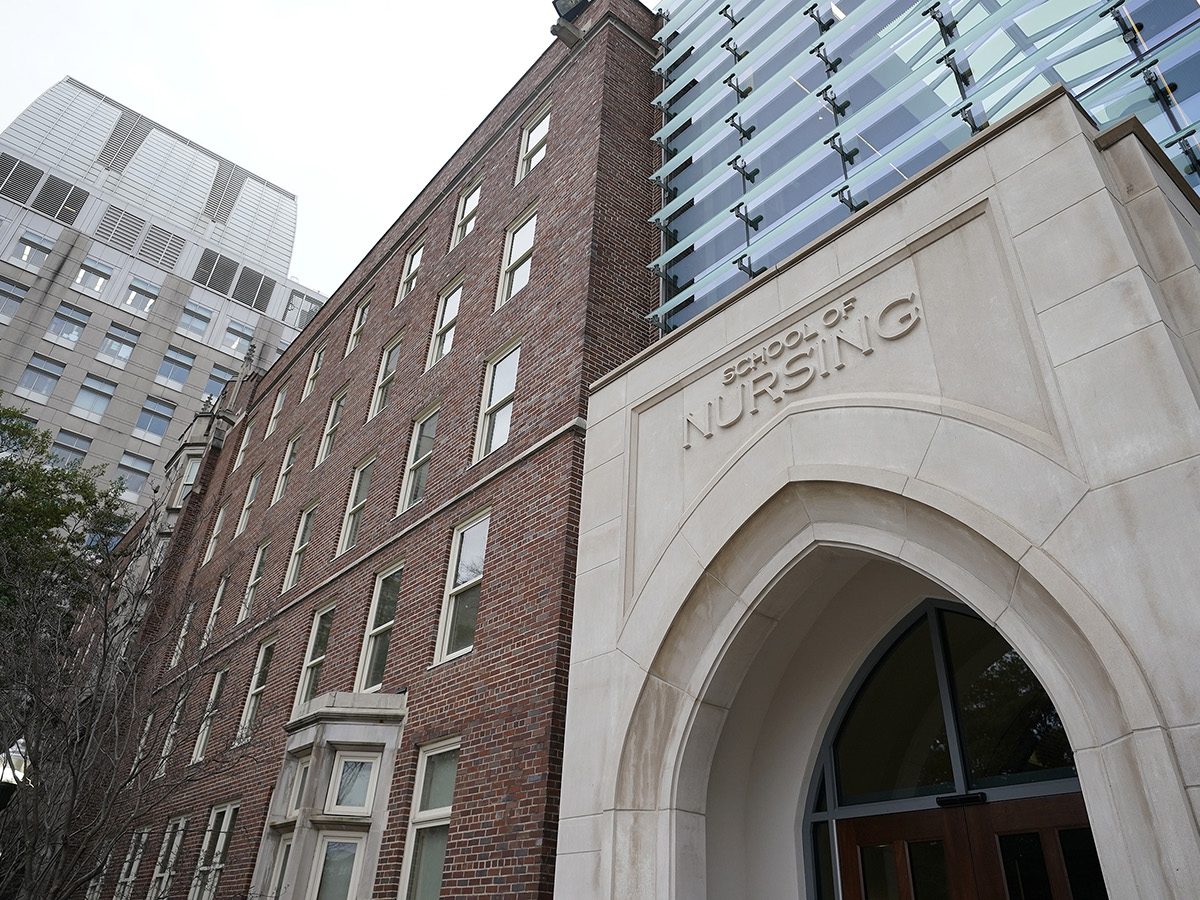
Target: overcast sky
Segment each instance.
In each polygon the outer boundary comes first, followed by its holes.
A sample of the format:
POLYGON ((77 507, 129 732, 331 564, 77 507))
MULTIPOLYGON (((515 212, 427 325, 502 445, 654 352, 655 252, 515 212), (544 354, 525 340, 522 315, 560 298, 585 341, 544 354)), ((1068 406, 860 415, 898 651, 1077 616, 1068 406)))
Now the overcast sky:
POLYGON ((67 74, 298 195, 298 230, 290 274, 313 289, 330 293, 486 114, 553 40, 548 30, 556 19, 551 0, 420 2, 409 0, 213 0, 197 4, 162 0, 40 0, 21 17, 20 40, 9 40, 0 56, 0 130, 38 95, 67 74))

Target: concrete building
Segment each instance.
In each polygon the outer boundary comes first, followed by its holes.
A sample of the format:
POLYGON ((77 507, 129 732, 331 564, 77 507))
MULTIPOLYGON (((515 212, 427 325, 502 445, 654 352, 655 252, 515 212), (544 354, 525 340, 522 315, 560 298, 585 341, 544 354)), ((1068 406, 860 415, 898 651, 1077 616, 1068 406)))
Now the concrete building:
POLYGON ((69 77, 42 93, 0 136, 0 390, 55 436, 55 451, 63 461, 105 467, 111 476, 124 479, 126 500, 145 507, 163 480, 167 456, 206 398, 213 400, 227 381, 270 364, 313 316, 325 298, 288 278, 296 218, 295 196, 69 77))

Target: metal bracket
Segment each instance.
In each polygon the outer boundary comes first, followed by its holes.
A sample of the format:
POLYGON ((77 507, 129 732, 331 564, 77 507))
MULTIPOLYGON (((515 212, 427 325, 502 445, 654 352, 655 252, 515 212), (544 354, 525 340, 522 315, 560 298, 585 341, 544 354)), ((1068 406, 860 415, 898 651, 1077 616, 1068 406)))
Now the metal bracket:
POLYGON ((739 202, 735 207, 730 210, 733 214, 753 230, 758 230, 760 224, 764 217, 761 214, 753 218, 749 216, 745 202, 739 202))
POLYGON ((839 133, 836 132, 822 142, 839 154, 844 165, 849 166, 853 165, 855 158, 860 152, 859 148, 853 148, 847 151, 844 146, 839 133))
POLYGON ((741 23, 742 19, 736 18, 731 8, 731 4, 727 4, 718 11, 718 14, 728 19, 731 23, 731 27, 735 27, 741 23))
POLYGON ((1132 72, 1131 77, 1141 76, 1151 91, 1151 99, 1166 108, 1172 104, 1170 92, 1174 89, 1173 85, 1165 82, 1155 70, 1159 63, 1158 58, 1152 58, 1132 72))
POLYGON ((1185 174, 1195 174, 1200 173, 1200 153, 1192 144, 1190 139, 1196 135, 1197 128, 1191 128, 1164 146, 1168 147, 1178 145, 1181 151, 1190 163, 1184 170, 1185 174))
POLYGON ((824 42, 820 42, 810 49, 810 54, 817 56, 825 65, 827 76, 836 72, 843 61, 842 57, 838 57, 831 60, 827 54, 824 42))
POLYGON ((735 113, 726 118, 725 122, 738 131, 743 140, 749 140, 757 129, 757 126, 744 127, 738 114, 735 113))
POLYGON ((973 103, 969 102, 964 105, 952 111, 952 115, 960 118, 970 127, 972 135, 976 134, 983 129, 987 127, 989 123, 986 119, 980 120, 976 120, 973 113, 973 103))
POLYGON ((753 169, 748 169, 740 154, 728 162, 729 167, 730 166, 749 182, 753 183, 761 170, 757 167, 753 169))
POLYGON ((720 46, 732 54, 736 62, 739 62, 746 57, 748 51, 741 51, 738 46, 731 37, 725 40, 720 46))
POLYGON ((928 16, 933 19, 938 26, 944 44, 949 45, 953 39, 958 38, 957 21, 951 17, 947 17, 940 9, 940 0, 923 11, 922 15, 928 16))
POLYGON ((678 279, 676 275, 672 274, 668 275, 661 265, 652 265, 649 270, 656 276, 669 285, 670 289, 676 291, 678 290, 678 279))
POLYGON ((1125 7, 1125 0, 1118 0, 1100 11, 1098 17, 1102 19, 1107 16, 1111 17, 1121 30, 1123 41, 1128 44, 1134 55, 1140 58, 1142 54, 1137 45, 1143 24, 1139 22, 1134 22, 1125 7))
POLYGON ((831 195, 848 208, 852 212, 856 212, 867 205, 867 201, 860 201, 856 202, 853 198, 849 185, 847 184, 840 187, 836 192, 831 195))
POLYGON ((822 17, 819 11, 818 3, 814 2, 802 12, 811 18, 817 23, 820 33, 823 34, 832 28, 836 23, 836 19, 831 18, 827 20, 822 17))
POLYGON ((656 218, 653 223, 668 242, 674 244, 678 239, 678 231, 672 228, 665 222, 656 218))
POLYGON ((841 118, 845 116, 847 110, 851 104, 849 100, 838 104, 836 92, 835 94, 831 85, 827 85, 818 92, 818 96, 825 102, 833 113, 836 121, 840 121, 841 118))
POLYGON ((721 83, 733 89, 740 100, 744 99, 752 92, 753 88, 749 86, 742 88, 739 81, 734 73, 730 73, 721 83))
POLYGON ((668 180, 660 176, 652 176, 649 180, 658 186, 668 201, 673 200, 678 196, 678 189, 668 184, 668 180))
POLYGON ((943 63, 952 71, 961 94, 965 98, 968 89, 973 82, 973 74, 969 64, 961 67, 956 58, 954 49, 950 49, 948 52, 937 58, 936 62, 943 63))
POLYGON ((764 268, 754 269, 750 254, 746 253, 736 258, 734 261, 738 269, 745 273, 750 278, 756 278, 767 270, 764 268))

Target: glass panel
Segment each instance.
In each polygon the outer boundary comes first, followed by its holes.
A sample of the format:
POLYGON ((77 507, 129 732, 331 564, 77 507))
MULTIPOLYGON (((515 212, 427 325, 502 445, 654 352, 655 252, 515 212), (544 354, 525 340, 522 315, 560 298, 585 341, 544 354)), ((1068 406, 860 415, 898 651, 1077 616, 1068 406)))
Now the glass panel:
POLYGON ((949 900, 950 895, 944 845, 939 839, 930 841, 910 842, 908 846, 909 864, 914 896, 915 900, 949 900))
POLYGON ((337 806, 360 808, 368 805, 367 793, 374 762, 367 760, 343 760, 336 800, 337 806))
POLYGON ((815 863, 815 877, 818 900, 835 900, 836 896, 835 889, 831 839, 831 826, 829 822, 819 822, 813 825, 813 839, 815 863))
POLYGON ((515 389, 515 384, 519 359, 519 348, 516 348, 495 364, 492 383, 489 399, 489 405, 513 393, 515 389))
POLYGON ((1040 838, 1037 832, 1000 835, 998 840, 1009 900, 1052 900, 1052 893, 1040 838))
POLYGON ((1085 827, 1060 830, 1059 839, 1072 897, 1076 900, 1106 900, 1107 894, 1091 830, 1085 827))
POLYGON ((457 586, 474 579, 482 575, 489 523, 486 518, 468 527, 462 533, 459 554, 454 583, 457 586))
POLYGON ((834 747, 840 803, 860 803, 949 792, 954 789, 946 731, 937 682, 928 620, 924 617, 892 647, 862 686, 838 734, 834 747))
POLYGON ((315 900, 349 900, 355 860, 358 846, 357 842, 331 840, 326 843, 321 875, 315 900))
POLYGON ((391 628, 372 636, 370 655, 364 686, 371 687, 382 683, 390 642, 391 628))
POLYGON ((456 774, 458 754, 460 752, 456 749, 427 756, 423 783, 421 791, 420 811, 451 807, 456 774))
POLYGON ((412 872, 407 896, 409 900, 437 900, 440 893, 442 874, 448 836, 448 825, 420 829, 416 832, 412 872))
POLYGON ((476 585, 463 591, 454 597, 452 616, 446 651, 449 655, 472 645, 476 624, 480 587, 476 585))
POLYGON ((895 867, 893 850, 890 844, 866 846, 860 848, 864 896, 865 900, 900 900, 901 896, 895 867))
POLYGON ((512 409, 514 409, 511 402, 497 409, 489 418, 488 431, 485 449, 488 453, 508 442, 511 428, 512 409))
POLYGON ((1043 688, 1018 654, 987 623, 968 615, 944 612, 943 616, 952 680, 954 684, 971 788, 981 788, 1011 783, 1075 776, 1073 757, 1061 720, 1043 688))
POLYGON ((827 799, 824 775, 822 776, 819 783, 816 799, 814 806, 814 812, 825 812, 827 809, 827 799))

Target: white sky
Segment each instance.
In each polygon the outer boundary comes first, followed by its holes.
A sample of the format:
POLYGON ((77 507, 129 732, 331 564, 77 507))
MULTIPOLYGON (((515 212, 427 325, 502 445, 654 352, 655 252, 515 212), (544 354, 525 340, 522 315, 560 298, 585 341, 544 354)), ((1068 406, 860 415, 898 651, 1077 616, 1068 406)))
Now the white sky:
POLYGON ((212 0, 201 3, 170 0, 39 0, 22 19, 19 40, 8 40, 0 59, 0 130, 44 90, 68 74, 298 196, 298 228, 290 275, 316 290, 330 294, 457 147, 553 40, 548 30, 556 19, 551 0, 424 2, 401 0, 212 0))

